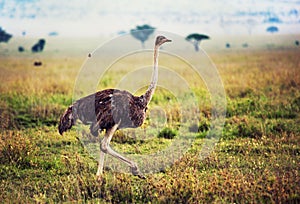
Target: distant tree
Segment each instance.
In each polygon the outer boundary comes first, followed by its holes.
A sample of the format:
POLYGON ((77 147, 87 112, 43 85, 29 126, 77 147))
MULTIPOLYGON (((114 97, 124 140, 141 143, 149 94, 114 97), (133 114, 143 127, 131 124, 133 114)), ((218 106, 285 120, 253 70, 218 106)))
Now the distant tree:
POLYGON ((230 48, 231 47, 230 43, 226 43, 226 46, 225 44, 226 48, 230 48))
POLYGON ((19 53, 20 52, 24 52, 25 51, 24 47, 20 46, 18 48, 19 53))
POLYGON ((282 20, 277 17, 270 17, 266 19, 262 22, 267 23, 282 23, 282 20))
POLYGON ((12 35, 8 33, 0 27, 0 43, 3 42, 7 43, 10 39, 11 39, 12 35))
POLYGON ((49 31, 48 36, 58 36, 60 34, 58 32, 54 31, 50 32, 49 31))
POLYGON ((148 40, 149 36, 154 32, 155 28, 149 25, 146 24, 141 26, 136 26, 136 28, 130 30, 130 34, 135 38, 141 41, 142 47, 143 48, 145 47, 144 42, 148 40))
POLYGON ((127 34, 127 32, 123 30, 121 30, 116 33, 119 35, 123 35, 127 34))
POLYGON ((274 26, 271 26, 267 28, 266 31, 272 33, 272 34, 279 31, 278 27, 274 26))
POLYGON ((248 43, 244 43, 243 42, 242 47, 247 48, 249 46, 248 43))
POLYGON ((33 53, 34 52, 42 52, 44 48, 46 41, 44 39, 40 39, 37 43, 33 45, 31 49, 33 53))
POLYGON ((297 40, 295 40, 295 45, 298 46, 299 46, 299 41, 297 40))
POLYGON ((199 51, 199 45, 202 40, 210 39, 209 36, 202 34, 195 33, 188 35, 186 38, 186 40, 191 42, 194 46, 196 52, 199 51))

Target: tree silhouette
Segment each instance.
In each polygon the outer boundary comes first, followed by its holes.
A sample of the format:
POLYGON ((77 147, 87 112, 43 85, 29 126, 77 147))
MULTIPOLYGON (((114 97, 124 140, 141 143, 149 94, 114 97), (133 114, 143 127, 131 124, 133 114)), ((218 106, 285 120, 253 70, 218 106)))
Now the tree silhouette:
POLYGON ((20 46, 18 48, 19 53, 20 52, 24 52, 25 51, 24 47, 20 46))
POLYGON ((136 26, 136 28, 130 30, 130 34, 135 38, 141 41, 142 47, 143 48, 145 48, 145 45, 144 44, 147 39, 148 41, 149 36, 154 32, 155 28, 149 25, 146 24, 141 26, 136 26))
POLYGON ((42 52, 44 48, 46 41, 44 39, 40 39, 37 43, 33 45, 31 49, 33 53, 34 52, 42 52))
POLYGON ((272 33, 272 34, 279 31, 278 27, 274 26, 271 26, 267 28, 266 31, 272 33))
POLYGON ((199 51, 199 45, 202 39, 203 40, 210 39, 209 36, 202 34, 195 33, 188 35, 186 38, 187 41, 191 42, 194 46, 196 52, 199 51))
POLYGON ((0 43, 3 42, 7 43, 10 39, 12 36, 11 34, 5 32, 7 31, 3 30, 0 26, 0 43))

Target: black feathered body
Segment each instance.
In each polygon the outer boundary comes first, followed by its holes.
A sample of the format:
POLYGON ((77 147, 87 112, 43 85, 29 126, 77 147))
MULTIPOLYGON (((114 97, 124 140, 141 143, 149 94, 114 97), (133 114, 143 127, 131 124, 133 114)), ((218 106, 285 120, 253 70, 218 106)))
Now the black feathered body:
POLYGON ((98 130, 108 129, 112 128, 115 124, 120 122, 118 129, 127 128, 133 128, 141 126, 146 116, 147 105, 147 101, 145 95, 139 96, 134 96, 127 91, 115 89, 107 89, 95 93, 80 99, 74 102, 65 112, 61 118, 59 126, 59 130, 60 134, 61 134, 72 127, 78 118, 83 124, 90 125, 90 130, 93 135, 98 135, 98 130))

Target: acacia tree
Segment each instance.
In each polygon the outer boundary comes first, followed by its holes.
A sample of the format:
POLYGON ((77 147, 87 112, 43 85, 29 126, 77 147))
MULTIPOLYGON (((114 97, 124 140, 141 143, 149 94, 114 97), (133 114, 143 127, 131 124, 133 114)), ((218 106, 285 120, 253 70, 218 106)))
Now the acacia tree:
POLYGON ((267 28, 266 31, 272 33, 272 34, 279 31, 278 27, 274 26, 271 26, 267 28))
POLYGON ((11 39, 12 35, 8 33, 5 33, 7 32, 0 27, 0 43, 3 42, 7 43, 10 39, 11 39))
POLYGON ((135 29, 131 29, 130 32, 133 37, 141 41, 142 47, 143 48, 145 48, 145 45, 144 44, 147 39, 148 41, 149 36, 154 32, 155 28, 149 25, 146 24, 141 26, 136 26, 136 28, 135 29))
POLYGON ((195 33, 188 35, 186 38, 187 41, 191 42, 194 46, 196 52, 200 51, 199 50, 199 45, 202 40, 210 39, 209 36, 202 34, 195 33))
POLYGON ((37 43, 33 45, 31 49, 33 53, 40 52, 42 52, 44 48, 46 42, 45 39, 40 39, 37 43))

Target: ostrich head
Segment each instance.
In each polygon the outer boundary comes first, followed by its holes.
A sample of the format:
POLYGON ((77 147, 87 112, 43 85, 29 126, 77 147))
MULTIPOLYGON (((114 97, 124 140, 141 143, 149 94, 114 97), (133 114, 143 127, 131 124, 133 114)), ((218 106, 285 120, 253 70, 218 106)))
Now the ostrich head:
POLYGON ((159 35, 161 36, 157 36, 155 43, 155 46, 161 46, 163 43, 167 42, 171 42, 171 40, 166 38, 167 37, 163 36, 159 35))

